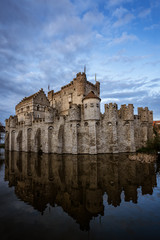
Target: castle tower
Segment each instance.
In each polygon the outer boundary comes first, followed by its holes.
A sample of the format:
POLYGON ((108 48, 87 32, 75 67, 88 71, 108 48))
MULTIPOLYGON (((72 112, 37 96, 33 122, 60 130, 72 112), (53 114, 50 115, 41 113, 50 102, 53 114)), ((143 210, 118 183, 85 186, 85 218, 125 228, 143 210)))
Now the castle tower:
POLYGON ((84 115, 84 121, 88 121, 89 133, 90 144, 89 142, 90 150, 89 154, 97 154, 97 144, 96 127, 96 121, 99 121, 100 119, 100 103, 101 99, 95 95, 93 91, 92 91, 83 99, 84 115))
POLYGON ((117 115, 117 109, 118 107, 116 103, 108 103, 110 104, 105 104, 104 122, 105 124, 106 130, 105 128, 106 133, 107 139, 106 139, 109 147, 110 148, 106 151, 116 153, 118 152, 118 139, 117 122, 118 122, 117 115))
POLYGON ((80 105, 75 104, 71 104, 69 111, 69 115, 71 123, 72 129, 71 127, 72 135, 72 154, 77 154, 78 149, 77 134, 78 136, 77 127, 77 122, 81 120, 81 109, 80 105))
POLYGON ((92 91, 83 99, 84 113, 84 120, 100 120, 100 103, 101 99, 95 95, 93 91, 92 91))
POLYGON ((84 73, 77 73, 75 81, 76 81, 77 85, 77 92, 78 96, 82 95, 82 97, 85 93, 85 88, 86 78, 86 74, 84 73))

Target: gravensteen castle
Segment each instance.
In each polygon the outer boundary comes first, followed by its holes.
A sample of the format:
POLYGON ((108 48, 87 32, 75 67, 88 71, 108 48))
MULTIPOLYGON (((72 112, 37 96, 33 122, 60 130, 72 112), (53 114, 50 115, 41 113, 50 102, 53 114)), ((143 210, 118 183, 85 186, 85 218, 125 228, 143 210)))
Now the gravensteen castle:
POLYGON ((152 124, 153 120, 153 112, 149 111, 147 107, 143 108, 138 108, 138 115, 134 115, 134 108, 132 104, 127 105, 122 105, 119 110, 116 103, 105 104, 105 110, 103 114, 100 111, 100 84, 97 80, 95 84, 93 84, 86 79, 86 73, 78 73, 74 79, 67 85, 62 87, 60 91, 56 92, 50 90, 47 97, 42 89, 33 95, 24 98, 21 102, 16 105, 16 115, 6 120, 6 149, 10 150, 30 152, 59 153, 82 154, 114 153, 125 152, 134 152, 139 148, 145 145, 146 141, 152 138, 153 132, 152 124))

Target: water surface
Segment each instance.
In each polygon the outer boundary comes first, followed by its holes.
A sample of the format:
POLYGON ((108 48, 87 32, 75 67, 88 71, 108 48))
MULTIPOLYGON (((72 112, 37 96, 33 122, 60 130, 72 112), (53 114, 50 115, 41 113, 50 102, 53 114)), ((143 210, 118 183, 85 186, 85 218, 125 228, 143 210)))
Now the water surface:
POLYGON ((128 160, 127 154, 109 155, 65 155, 44 154, 39 156, 35 154, 12 152, 5 152, 0 149, 0 240, 17 239, 41 239, 121 239, 146 239, 159 238, 160 224, 160 167, 158 163, 153 163, 147 164, 128 160))

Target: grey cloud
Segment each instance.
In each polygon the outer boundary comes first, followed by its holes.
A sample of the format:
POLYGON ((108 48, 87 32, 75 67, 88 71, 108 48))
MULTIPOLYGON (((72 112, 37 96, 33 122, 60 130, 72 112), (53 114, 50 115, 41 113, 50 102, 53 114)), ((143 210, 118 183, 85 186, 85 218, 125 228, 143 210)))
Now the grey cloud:
POLYGON ((137 96, 141 96, 147 93, 145 92, 147 91, 131 91, 133 92, 126 91, 120 92, 122 91, 117 91, 116 93, 112 92, 114 93, 108 93, 106 94, 105 92, 105 94, 102 92, 101 96, 105 98, 113 98, 124 99, 133 98, 137 98, 137 96))

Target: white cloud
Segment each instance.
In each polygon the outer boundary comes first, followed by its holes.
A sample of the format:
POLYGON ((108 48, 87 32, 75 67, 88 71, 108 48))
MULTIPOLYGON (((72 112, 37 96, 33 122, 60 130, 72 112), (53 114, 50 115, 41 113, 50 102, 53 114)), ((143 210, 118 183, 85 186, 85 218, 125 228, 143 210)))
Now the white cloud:
POLYGON ((126 32, 123 32, 121 36, 119 38, 115 38, 110 42, 107 44, 110 46, 125 43, 123 42, 133 41, 137 41, 138 39, 139 38, 135 35, 131 34, 130 35, 126 32))
POLYGON ((113 55, 113 56, 107 58, 107 61, 108 63, 113 62, 120 62, 127 63, 131 63, 143 60, 149 58, 149 57, 148 55, 144 55, 140 56, 141 55, 134 56, 130 56, 118 54, 117 55, 113 55))
POLYGON ((147 17, 151 12, 151 9, 149 8, 147 9, 145 9, 140 12, 138 16, 138 17, 143 18, 147 17))
POLYGON ((117 98, 103 98, 101 101, 102 105, 104 103, 112 103, 110 102, 114 103, 112 102, 116 103, 121 101, 117 98))
POLYGON ((116 21, 113 25, 114 28, 117 28, 125 25, 129 23, 135 18, 133 14, 131 13, 129 13, 125 15, 121 18, 116 21))
POLYGON ((124 4, 130 2, 134 1, 132 0, 109 0, 107 4, 107 7, 113 7, 124 4))
POLYGON ((96 11, 94 12, 89 11, 89 12, 86 13, 83 17, 83 21, 85 24, 89 24, 90 26, 102 24, 104 20, 104 15, 101 13, 96 11))
POLYGON ((153 24, 149 26, 144 28, 144 30, 148 31, 158 29, 160 29, 160 24, 153 24))
POLYGON ((160 94, 160 85, 159 87, 153 88, 150 89, 149 93, 149 97, 156 98, 157 98, 157 95, 159 98, 160 94))
POLYGON ((119 8, 115 8, 117 9, 113 12, 112 16, 113 15, 114 17, 121 18, 127 13, 128 13, 128 10, 126 8, 120 7, 119 8))

